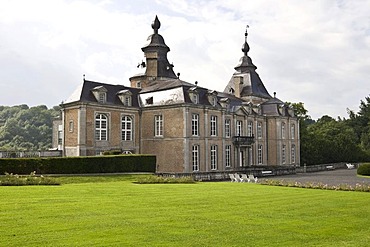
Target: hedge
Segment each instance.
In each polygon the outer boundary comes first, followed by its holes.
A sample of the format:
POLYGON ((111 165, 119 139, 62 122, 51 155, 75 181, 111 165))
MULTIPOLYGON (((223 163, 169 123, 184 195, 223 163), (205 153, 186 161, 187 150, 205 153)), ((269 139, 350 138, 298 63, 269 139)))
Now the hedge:
POLYGON ((361 175, 370 176, 370 163, 364 163, 360 165, 357 170, 357 174, 361 175))
POLYGON ((152 155, 116 155, 112 156, 98 156, 76 157, 61 157, 39 158, 0 158, 0 175, 6 172, 16 174, 29 174, 34 171, 38 174, 77 174, 100 173, 138 172, 155 172, 156 168, 156 157, 152 155))

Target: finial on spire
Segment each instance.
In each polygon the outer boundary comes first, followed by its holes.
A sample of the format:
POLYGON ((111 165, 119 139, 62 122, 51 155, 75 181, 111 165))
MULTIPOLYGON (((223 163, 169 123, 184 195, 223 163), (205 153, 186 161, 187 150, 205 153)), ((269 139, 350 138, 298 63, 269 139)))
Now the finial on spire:
POLYGON ((248 31, 247 31, 249 27, 249 25, 246 26, 245 37, 245 42, 242 47, 242 50, 245 56, 248 56, 248 51, 249 53, 250 48, 247 42, 248 31))
POLYGON ((154 30, 154 33, 157 34, 158 34, 158 29, 159 29, 161 24, 157 16, 157 14, 154 21, 153 21, 152 25, 151 25, 154 30))

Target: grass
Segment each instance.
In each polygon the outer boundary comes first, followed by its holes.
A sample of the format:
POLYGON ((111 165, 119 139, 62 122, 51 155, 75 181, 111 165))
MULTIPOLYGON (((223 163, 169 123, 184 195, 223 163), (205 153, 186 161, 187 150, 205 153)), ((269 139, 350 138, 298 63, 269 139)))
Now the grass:
POLYGON ((56 179, 62 182, 63 186, 40 186, 0 187, 0 246, 368 246, 370 239, 368 232, 369 226, 370 197, 368 193, 339 191, 315 190, 297 188, 266 186, 256 184, 221 182, 216 182, 189 184, 135 184, 137 176, 124 176, 96 177, 65 177, 56 179))

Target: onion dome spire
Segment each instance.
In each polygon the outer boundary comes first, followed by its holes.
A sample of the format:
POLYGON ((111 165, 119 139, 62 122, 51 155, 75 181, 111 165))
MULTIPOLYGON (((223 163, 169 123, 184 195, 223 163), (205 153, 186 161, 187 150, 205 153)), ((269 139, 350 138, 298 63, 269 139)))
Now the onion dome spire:
POLYGON ((158 34, 158 29, 160 28, 161 24, 157 16, 157 14, 155 18, 155 19, 152 24, 153 25, 151 25, 154 31, 154 34, 158 34))
POLYGON ((242 50, 245 56, 248 56, 248 51, 249 53, 250 48, 247 42, 248 31, 249 25, 246 26, 245 37, 245 41, 242 47, 242 50))

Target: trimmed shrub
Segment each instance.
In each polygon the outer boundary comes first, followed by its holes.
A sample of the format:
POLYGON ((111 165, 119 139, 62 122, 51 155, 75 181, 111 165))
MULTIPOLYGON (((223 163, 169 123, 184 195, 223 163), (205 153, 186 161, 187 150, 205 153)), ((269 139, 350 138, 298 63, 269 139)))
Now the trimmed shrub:
POLYGON ((0 178, 0 186, 16 186, 37 185, 60 185, 60 183, 49 177, 38 176, 37 177, 35 172, 30 173, 30 175, 26 176, 20 176, 16 174, 12 175, 14 174, 5 173, 5 176, 1 177, 0 178))
POLYGON ((195 183, 194 179, 191 177, 183 177, 179 178, 171 177, 153 176, 149 176, 145 177, 139 178, 137 182, 135 183, 142 184, 181 184, 185 183, 187 184, 191 183, 195 183))
POLYGON ((361 164, 357 170, 357 174, 359 175, 370 176, 370 163, 364 163, 362 164, 361 164))
POLYGON ((152 155, 119 155, 115 156, 99 156, 77 157, 61 157, 39 158, 14 158, 0 159, 0 174, 8 173, 21 174, 29 174, 35 170, 38 174, 76 174, 99 173, 139 172, 155 172, 156 166, 156 157, 152 155))

